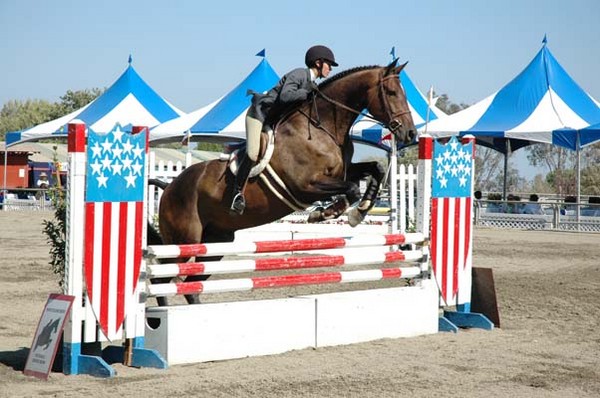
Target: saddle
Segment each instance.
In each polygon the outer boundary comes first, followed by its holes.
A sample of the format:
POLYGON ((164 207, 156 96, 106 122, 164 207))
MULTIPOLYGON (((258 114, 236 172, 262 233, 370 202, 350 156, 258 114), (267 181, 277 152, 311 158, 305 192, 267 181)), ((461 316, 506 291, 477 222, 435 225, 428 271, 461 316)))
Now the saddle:
MULTIPOLYGON (((260 158, 255 166, 250 170, 249 178, 257 177, 268 165, 273 155, 275 143, 274 140, 275 135, 272 129, 269 128, 261 134, 267 134, 266 148, 261 153, 260 158)), ((230 152, 220 154, 219 160, 229 162, 229 169, 233 175, 236 175, 239 168, 240 161, 245 158, 246 147, 245 142, 239 144, 230 152)))

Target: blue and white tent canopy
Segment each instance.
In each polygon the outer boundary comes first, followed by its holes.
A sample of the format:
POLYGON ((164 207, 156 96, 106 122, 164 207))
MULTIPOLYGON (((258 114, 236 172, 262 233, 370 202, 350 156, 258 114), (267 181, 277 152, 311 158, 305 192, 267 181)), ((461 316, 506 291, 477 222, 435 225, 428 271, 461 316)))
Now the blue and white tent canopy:
POLYGON ((14 145, 21 142, 58 137, 66 137, 67 133, 66 125, 73 121, 81 121, 96 132, 106 132, 111 130, 115 124, 119 123, 123 128, 127 129, 134 125, 152 127, 181 115, 184 113, 158 95, 138 74, 130 63, 125 71, 110 88, 92 102, 76 111, 62 117, 16 133, 7 134, 7 145, 14 145))
POLYGON ((264 57, 255 68, 241 83, 225 96, 206 106, 188 114, 159 125, 150 130, 150 141, 181 139, 188 134, 192 137, 200 137, 221 140, 234 139, 238 140, 245 139, 245 113, 250 105, 251 97, 247 93, 248 89, 258 92, 264 92, 270 89, 279 81, 279 76, 264 57))
MULTIPOLYGON (((405 92, 414 123, 417 128, 424 126, 427 121, 431 122, 447 115, 435 106, 429 107, 429 101, 419 90, 412 81, 404 69, 400 72, 400 79, 405 92)), ((351 132, 353 140, 359 142, 379 147, 383 149, 389 150, 389 141, 381 141, 388 132, 380 125, 368 120, 359 120, 353 127, 351 132)))
MULTIPOLYGON (((435 137, 470 134, 482 139, 515 139, 559 145, 573 149, 577 147, 577 132, 592 124, 600 122, 600 107, 598 102, 582 89, 576 83, 561 66, 548 49, 544 40, 542 48, 526 68, 515 78, 500 90, 468 108, 454 114, 429 123, 426 131, 435 137)), ((591 144, 595 139, 583 138, 580 143, 591 144)))

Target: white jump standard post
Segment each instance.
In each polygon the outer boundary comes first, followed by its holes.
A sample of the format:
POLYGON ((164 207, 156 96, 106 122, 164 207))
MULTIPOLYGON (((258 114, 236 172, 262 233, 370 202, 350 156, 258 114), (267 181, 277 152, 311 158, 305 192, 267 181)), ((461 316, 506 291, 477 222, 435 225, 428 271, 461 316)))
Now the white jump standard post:
MULTIPOLYGON (((68 374, 87 374, 103 377, 113 377, 116 372, 108 363, 122 362, 130 366, 166 368, 167 364, 156 351, 145 349, 143 332, 144 304, 139 302, 139 286, 135 288, 141 265, 142 237, 146 223, 144 197, 137 203, 126 197, 116 203, 106 202, 100 198, 90 199, 90 183, 97 182, 99 186, 105 186, 111 172, 118 170, 124 165, 114 154, 130 150, 130 155, 125 155, 125 164, 135 165, 131 170, 121 170, 112 177, 126 176, 128 186, 135 183, 135 177, 145 187, 146 183, 145 169, 147 148, 147 129, 134 127, 134 133, 139 133, 136 141, 143 144, 131 147, 131 134, 122 132, 119 126, 105 136, 105 147, 90 148, 88 140, 93 133, 82 124, 68 124, 69 173, 67 183, 65 293, 76 297, 64 332, 63 355, 63 373, 68 374), (110 346, 105 348, 101 356, 84 354, 84 344, 88 343, 98 346, 108 337, 112 340, 126 339, 125 344, 118 347, 110 346), (93 156, 87 156, 92 151, 107 162, 111 161, 113 167, 102 167, 96 158, 94 166, 90 165, 93 156), (136 239, 130 229, 135 225, 140 238, 134 246, 128 242, 136 239), (124 326, 118 324, 118 319, 125 319, 124 326), (108 141, 113 139, 112 148, 108 148, 108 141), (103 241, 97 237, 105 231, 103 241), (89 172, 93 166, 97 172, 89 172)), ((111 189, 110 193, 125 194, 126 189, 111 189)), ((140 188, 144 196, 145 188, 140 188)))

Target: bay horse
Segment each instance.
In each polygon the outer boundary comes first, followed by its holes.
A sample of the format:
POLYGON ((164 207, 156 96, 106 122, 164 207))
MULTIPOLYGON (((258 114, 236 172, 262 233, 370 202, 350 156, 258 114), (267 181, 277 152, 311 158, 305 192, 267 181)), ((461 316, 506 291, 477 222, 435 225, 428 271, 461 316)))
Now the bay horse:
MULTIPOLYGON (((406 63, 397 67, 397 60, 385 67, 377 66, 360 67, 341 72, 321 83, 313 96, 288 113, 275 125, 275 146, 268 166, 258 177, 250 178, 245 188, 246 208, 242 215, 230 215, 229 209, 233 193, 233 175, 228 170, 228 162, 218 159, 193 165, 187 168, 164 189, 159 208, 159 226, 163 244, 183 244, 233 241, 235 231, 272 222, 317 201, 334 201, 329 207, 312 212, 308 221, 316 222, 342 215, 350 203, 359 203, 349 211, 349 223, 355 227, 373 205, 385 172, 377 162, 352 163, 353 145, 349 132, 356 119, 366 108, 371 118, 389 129, 402 143, 412 142, 416 131, 399 75, 406 63), (359 180, 370 176, 365 194, 360 198, 359 180)), ((208 275, 187 276, 187 281, 207 279, 208 275)), ((265 150, 267 138, 263 132, 261 142, 261 153, 265 150)), ((189 303, 198 302, 197 296, 185 296, 189 303)), ((166 304, 166 300, 159 300, 159 304, 166 304)))

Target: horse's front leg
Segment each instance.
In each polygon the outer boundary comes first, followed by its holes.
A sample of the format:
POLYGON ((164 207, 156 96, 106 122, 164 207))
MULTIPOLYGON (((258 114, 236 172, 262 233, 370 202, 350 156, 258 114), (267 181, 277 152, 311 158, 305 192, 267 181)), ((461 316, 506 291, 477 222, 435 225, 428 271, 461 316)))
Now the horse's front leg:
POLYGON ((325 208, 320 207, 312 211, 309 216, 307 221, 311 223, 324 221, 336 218, 343 214, 350 205, 360 199, 360 191, 359 187, 355 182, 340 180, 329 177, 320 181, 312 183, 309 191, 312 195, 316 194, 322 197, 327 198, 333 202, 325 208))
POLYGON ((357 206, 352 208, 348 212, 348 218, 349 224, 353 227, 361 223, 364 219, 368 211, 373 207, 386 171, 376 160, 371 162, 351 163, 348 169, 348 179, 357 184, 362 179, 369 177, 368 184, 364 194, 357 206))

